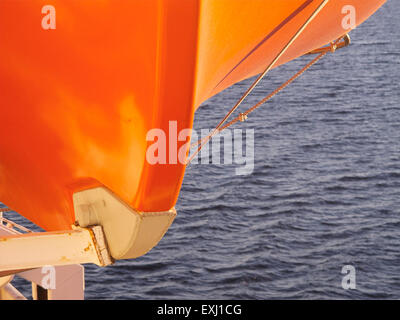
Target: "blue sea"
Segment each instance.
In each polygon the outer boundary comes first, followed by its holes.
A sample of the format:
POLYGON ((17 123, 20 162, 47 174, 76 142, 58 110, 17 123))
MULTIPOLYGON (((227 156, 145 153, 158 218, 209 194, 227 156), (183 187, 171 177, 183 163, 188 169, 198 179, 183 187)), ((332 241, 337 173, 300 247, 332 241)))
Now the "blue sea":
MULTIPOLYGON (((327 56, 286 89, 250 116, 246 122, 237 124, 235 128, 254 129, 254 171, 248 175, 235 175, 236 165, 190 165, 187 169, 177 206, 178 217, 158 246, 141 258, 116 262, 113 266, 103 268, 86 264, 86 299, 400 299, 400 37, 400 1, 389 0, 387 4, 369 20, 351 33, 353 45, 327 56), (356 274, 356 288, 348 291, 342 287, 344 265, 354 266, 356 274)), ((247 79, 205 102, 195 115, 195 129, 213 128, 255 79, 247 79)), ((271 72, 243 105, 242 110, 252 105, 289 78, 312 57, 302 57, 271 72)), ((29 296, 31 288, 21 280, 15 280, 21 291, 29 296)))

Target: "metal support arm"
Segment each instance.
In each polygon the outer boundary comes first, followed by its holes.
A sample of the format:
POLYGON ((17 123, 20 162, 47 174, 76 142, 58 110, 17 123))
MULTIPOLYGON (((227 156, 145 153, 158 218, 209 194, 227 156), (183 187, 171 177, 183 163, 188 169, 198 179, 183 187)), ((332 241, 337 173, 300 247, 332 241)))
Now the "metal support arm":
POLYGON ((104 235, 100 226, 94 226, 96 227, 84 228, 77 227, 73 230, 54 232, 30 233, 2 236, 0 232, 0 271, 28 269, 41 267, 47 265, 52 265, 54 266, 87 263, 92 263, 103 266, 113 263, 106 247, 104 235))

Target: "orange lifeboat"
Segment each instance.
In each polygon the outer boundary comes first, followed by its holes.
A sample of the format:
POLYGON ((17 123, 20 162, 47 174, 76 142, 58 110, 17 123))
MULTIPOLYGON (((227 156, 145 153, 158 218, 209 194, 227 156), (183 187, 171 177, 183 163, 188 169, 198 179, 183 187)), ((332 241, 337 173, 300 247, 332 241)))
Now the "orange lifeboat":
MULTIPOLYGON (((157 212, 170 210, 176 204, 186 165, 180 163, 152 164, 146 161, 146 150, 151 143, 145 138, 150 129, 159 128, 169 134, 169 121, 177 121, 177 131, 192 127, 194 114, 202 102, 237 82, 260 73, 277 55, 310 16, 321 4, 322 0, 167 0, 97 1, 35 0, 27 1, 1 0, 0 6, 0 201, 48 231, 70 229, 76 220, 72 195, 80 191, 100 186, 110 190, 132 209, 144 212, 157 212), (41 10, 50 3, 54 10, 56 24, 52 28, 44 29, 42 23, 48 13, 41 10)), ((354 9, 356 26, 360 24, 375 12, 386 1, 382 0, 330 0, 274 66, 280 65, 327 44, 350 31, 343 25, 349 6, 354 9)), ((178 140, 178 149, 188 142, 178 140)))

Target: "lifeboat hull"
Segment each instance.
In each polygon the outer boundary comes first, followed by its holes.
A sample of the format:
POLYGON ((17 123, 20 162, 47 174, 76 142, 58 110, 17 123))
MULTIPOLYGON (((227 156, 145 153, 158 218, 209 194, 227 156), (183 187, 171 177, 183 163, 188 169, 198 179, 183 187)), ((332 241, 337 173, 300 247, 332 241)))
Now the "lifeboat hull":
MULTIPOLYGON (((146 212, 168 211, 177 201, 186 165, 171 160, 164 164, 151 164, 146 159, 146 151, 151 143, 146 137, 150 129, 158 128, 166 132, 167 156, 177 133, 170 131, 170 121, 176 121, 176 131, 192 127, 194 114, 201 103, 235 83, 262 72, 322 1, 318 0, 171 0, 93 1, 51 0, 56 12, 56 28, 45 30, 42 25, 42 8, 49 2, 38 0, 25 1, 1 0, 0 6, 0 201, 46 230, 69 229, 76 219, 72 202, 73 194, 84 189, 105 186, 132 208, 146 212)), ((384 4, 385 0, 331 0, 275 66, 280 65, 328 43, 348 32, 342 23, 346 13, 343 8, 350 5, 355 8, 357 26, 384 4)), ((177 141, 177 149, 185 145, 188 141, 177 141)))

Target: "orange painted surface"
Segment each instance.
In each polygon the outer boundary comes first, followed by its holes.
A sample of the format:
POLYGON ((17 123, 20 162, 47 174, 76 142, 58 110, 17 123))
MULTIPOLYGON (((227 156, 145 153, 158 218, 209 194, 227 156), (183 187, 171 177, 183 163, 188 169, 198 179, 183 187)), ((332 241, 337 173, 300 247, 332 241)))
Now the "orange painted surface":
MULTIPOLYGON (((177 130, 192 127, 194 112, 202 102, 236 82, 261 72, 299 28, 322 0, 112 0, 85 1, 71 0, 32 1, 0 0, 0 201, 47 230, 68 229, 75 220, 70 196, 75 191, 99 185, 107 186, 134 208, 144 211, 163 211, 173 207, 178 196, 185 168, 182 164, 149 164, 146 160, 146 133, 153 128, 163 129, 168 135, 169 121, 177 121, 177 130), (52 4, 56 9, 56 30, 43 30, 41 25, 43 5, 52 4)), ((284 63, 335 39, 348 31, 342 28, 343 6, 354 5, 359 25, 383 4, 385 0, 332 0, 278 63, 284 63)), ((178 148, 185 143, 179 141, 178 148)))

